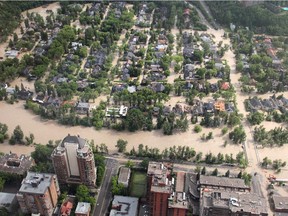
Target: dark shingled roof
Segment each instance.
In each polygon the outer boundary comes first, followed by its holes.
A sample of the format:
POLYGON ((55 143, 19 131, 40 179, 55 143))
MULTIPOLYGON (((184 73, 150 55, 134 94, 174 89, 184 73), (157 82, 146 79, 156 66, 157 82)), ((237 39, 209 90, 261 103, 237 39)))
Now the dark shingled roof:
POLYGON ((68 136, 67 136, 62 140, 61 147, 64 147, 64 143, 74 143, 79 145, 78 148, 81 149, 83 148, 86 142, 87 141, 79 136, 70 136, 68 133, 68 136))

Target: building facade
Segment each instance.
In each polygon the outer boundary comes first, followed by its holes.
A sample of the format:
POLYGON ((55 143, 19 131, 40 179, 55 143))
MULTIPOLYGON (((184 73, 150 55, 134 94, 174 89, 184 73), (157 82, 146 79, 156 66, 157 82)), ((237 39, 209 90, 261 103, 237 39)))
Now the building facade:
POLYGON ((52 154, 52 159, 54 168, 60 182, 67 183, 74 183, 79 184, 81 183, 90 186, 94 186, 96 182, 96 170, 94 158, 92 150, 86 140, 78 136, 71 136, 68 134, 62 141, 54 150, 52 154))
POLYGON ((18 193, 16 195, 19 204, 22 212, 26 214, 39 214, 45 216, 51 216, 53 213, 53 211, 57 204, 58 196, 60 195, 60 191, 58 183, 57 176, 53 174, 36 173, 32 172, 28 172, 26 178, 22 182, 21 186, 18 193))
POLYGON ((147 176, 147 197, 151 210, 151 215, 154 216, 166 216, 168 213, 168 199, 173 192, 173 185, 174 181, 170 177, 170 171, 167 166, 162 163, 152 162, 150 162, 148 167, 147 176))

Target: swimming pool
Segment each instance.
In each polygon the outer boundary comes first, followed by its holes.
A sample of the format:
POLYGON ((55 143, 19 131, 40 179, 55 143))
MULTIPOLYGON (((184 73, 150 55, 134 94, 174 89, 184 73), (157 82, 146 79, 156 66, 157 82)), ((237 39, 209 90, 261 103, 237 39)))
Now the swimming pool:
POLYGON ((283 7, 282 9, 286 11, 288 11, 288 7, 283 7))

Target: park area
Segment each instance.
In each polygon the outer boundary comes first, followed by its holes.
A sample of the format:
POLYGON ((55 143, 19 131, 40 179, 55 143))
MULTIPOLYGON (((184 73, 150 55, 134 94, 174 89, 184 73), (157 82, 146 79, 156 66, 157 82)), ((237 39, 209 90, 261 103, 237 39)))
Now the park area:
POLYGON ((146 195, 146 189, 147 177, 145 172, 137 171, 133 171, 132 173, 132 177, 130 189, 130 196, 134 197, 138 197, 138 198, 147 196, 146 195))

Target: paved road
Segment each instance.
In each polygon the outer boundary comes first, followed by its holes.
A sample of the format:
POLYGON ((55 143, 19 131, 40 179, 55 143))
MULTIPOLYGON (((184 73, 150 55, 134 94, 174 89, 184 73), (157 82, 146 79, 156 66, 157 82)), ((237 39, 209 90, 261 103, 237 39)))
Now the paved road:
POLYGON ((94 212, 94 216, 105 216, 108 209, 110 203, 112 199, 111 186, 111 180, 112 176, 116 175, 118 170, 119 165, 117 161, 113 159, 106 159, 106 170, 104 176, 103 183, 99 192, 95 210, 94 212))

